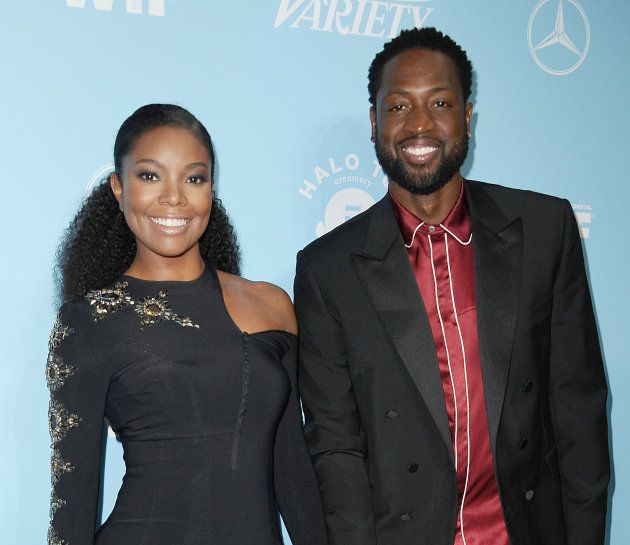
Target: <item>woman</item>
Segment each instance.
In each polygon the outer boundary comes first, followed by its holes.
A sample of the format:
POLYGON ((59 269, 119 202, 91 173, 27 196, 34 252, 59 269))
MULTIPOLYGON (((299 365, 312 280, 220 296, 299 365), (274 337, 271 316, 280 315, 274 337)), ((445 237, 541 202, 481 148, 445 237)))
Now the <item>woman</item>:
POLYGON ((280 545, 278 507, 294 544, 323 544, 326 540, 318 489, 302 435, 300 410, 296 394, 296 326, 291 301, 279 287, 239 278, 239 253, 233 229, 220 202, 213 198, 214 153, 209 133, 194 116, 179 106, 154 104, 141 107, 121 125, 114 147, 115 172, 92 193, 74 219, 61 246, 59 261, 63 305, 52 333, 46 374, 51 394, 49 417, 52 443, 52 484, 50 545, 224 545, 280 545), (104 415, 123 442, 126 472, 113 512, 96 533, 104 415))

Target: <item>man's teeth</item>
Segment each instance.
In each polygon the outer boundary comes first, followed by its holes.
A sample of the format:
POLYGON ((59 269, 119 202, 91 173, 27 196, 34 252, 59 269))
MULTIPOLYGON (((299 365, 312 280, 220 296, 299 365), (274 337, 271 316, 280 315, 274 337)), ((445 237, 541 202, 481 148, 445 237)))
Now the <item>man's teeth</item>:
POLYGON ((416 146, 412 146, 410 147, 406 147, 404 148, 406 152, 416 155, 421 156, 427 155, 435 151, 438 148, 431 146, 424 146, 420 147, 416 146))
POLYGON ((162 226, 173 227, 180 227, 185 225, 190 220, 182 218, 169 218, 151 217, 150 219, 155 223, 162 226))

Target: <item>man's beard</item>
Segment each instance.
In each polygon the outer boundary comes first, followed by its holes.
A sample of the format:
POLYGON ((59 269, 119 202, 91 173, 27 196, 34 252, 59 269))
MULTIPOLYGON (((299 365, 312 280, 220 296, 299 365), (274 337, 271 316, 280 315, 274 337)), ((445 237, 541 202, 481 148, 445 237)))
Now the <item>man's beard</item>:
POLYGON ((374 146, 377 158, 383 170, 390 182, 394 182, 409 192, 420 195, 428 195, 442 188, 459 170, 466 158, 468 151, 468 140, 465 135, 460 141, 456 142, 450 150, 440 147, 440 154, 437 166, 430 171, 427 165, 411 168, 400 158, 391 153, 382 146, 377 136, 374 146))

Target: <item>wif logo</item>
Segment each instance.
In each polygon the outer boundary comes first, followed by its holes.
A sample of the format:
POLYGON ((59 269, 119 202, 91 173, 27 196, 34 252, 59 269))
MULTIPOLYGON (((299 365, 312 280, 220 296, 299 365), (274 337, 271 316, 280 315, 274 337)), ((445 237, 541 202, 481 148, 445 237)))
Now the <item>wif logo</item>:
MULTIPOLYGON (((145 4, 146 4, 148 15, 155 16, 165 16, 165 0, 125 0, 125 12, 132 14, 143 14, 145 4)), ((66 0, 67 6, 73 8, 84 8, 90 5, 96 10, 107 11, 112 11, 114 0, 66 0)))
POLYGON ((582 238, 586 239, 590 237, 590 226, 595 215, 594 215, 592 211, 592 207, 588 204, 572 204, 573 211, 580 229, 580 234, 582 238))
POLYGON ((350 35, 384 38, 394 38, 401 28, 406 28, 412 25, 417 28, 421 28, 434 8, 425 6, 435 0, 410 0, 388 1, 366 0, 280 0, 274 24, 274 29, 284 25, 293 28, 303 28, 315 31, 332 32, 345 36, 350 35))

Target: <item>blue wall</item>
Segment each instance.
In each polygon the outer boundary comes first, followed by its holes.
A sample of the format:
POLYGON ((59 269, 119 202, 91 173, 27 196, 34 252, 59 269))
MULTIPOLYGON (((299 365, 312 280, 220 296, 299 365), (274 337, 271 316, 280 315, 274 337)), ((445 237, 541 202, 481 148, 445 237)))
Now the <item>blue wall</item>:
MULTIPOLYGON (((3 544, 44 543, 48 523, 49 479, 49 442, 46 417, 48 397, 43 374, 48 334, 54 318, 51 271, 56 244, 91 180, 110 163, 115 133, 121 122, 137 107, 148 102, 176 102, 190 109, 204 122, 215 139, 219 163, 219 192, 238 229, 245 257, 245 276, 274 282, 291 291, 296 250, 380 197, 386 189, 369 140, 366 72, 373 56, 399 28, 432 24, 450 33, 468 52, 476 68, 474 143, 466 168, 468 177, 565 196, 575 205, 582 228, 611 391, 612 440, 615 468, 612 495, 610 544, 625 545, 630 529, 630 458, 624 455, 630 448, 630 373, 624 344, 629 330, 625 306, 630 304, 627 212, 630 193, 626 162, 629 136, 630 3, 625 0, 400 0, 391 3, 366 0, 4 0, 0 7, 0 142, 2 206, 5 226, 2 235, 0 429, 0 524, 3 544), (559 2, 562 6, 567 39, 554 40, 553 32, 559 2)), ((110 437, 106 464, 104 514, 111 509, 123 470, 118 442, 110 437)))

